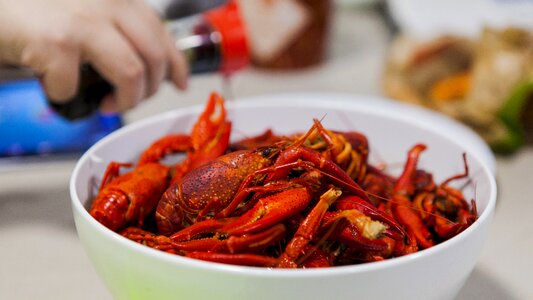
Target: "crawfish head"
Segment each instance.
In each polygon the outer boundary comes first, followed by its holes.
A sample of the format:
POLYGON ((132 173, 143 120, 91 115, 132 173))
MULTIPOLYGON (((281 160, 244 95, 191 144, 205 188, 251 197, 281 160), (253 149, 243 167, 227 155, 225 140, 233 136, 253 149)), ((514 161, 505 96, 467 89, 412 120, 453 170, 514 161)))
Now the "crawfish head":
POLYGON ((237 151, 219 157, 191 171, 179 181, 173 183, 165 192, 158 205, 156 212, 156 219, 159 231, 164 234, 171 234, 184 227, 196 222, 198 215, 204 215, 212 211, 217 212, 226 207, 231 201, 242 182, 249 174, 272 164, 273 158, 279 151, 279 147, 265 147, 250 151, 237 151))

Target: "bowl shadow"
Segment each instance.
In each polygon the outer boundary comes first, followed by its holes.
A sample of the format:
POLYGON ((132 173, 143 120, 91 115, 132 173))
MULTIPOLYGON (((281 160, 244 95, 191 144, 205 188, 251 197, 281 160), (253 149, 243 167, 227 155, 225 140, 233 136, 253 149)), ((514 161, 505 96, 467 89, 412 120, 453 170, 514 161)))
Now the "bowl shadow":
POLYGON ((487 271, 480 267, 475 267, 473 271, 463 287, 460 291, 455 300, 487 299, 496 299, 517 300, 521 298, 513 294, 513 292, 504 286, 487 271))

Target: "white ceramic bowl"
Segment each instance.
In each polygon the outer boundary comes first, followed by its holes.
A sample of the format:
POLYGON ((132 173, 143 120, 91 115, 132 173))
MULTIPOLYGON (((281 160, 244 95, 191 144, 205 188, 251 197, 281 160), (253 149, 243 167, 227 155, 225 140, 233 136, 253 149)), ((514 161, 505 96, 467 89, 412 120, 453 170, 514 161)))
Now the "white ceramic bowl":
POLYGON ((188 132, 204 105, 173 111, 129 125, 108 136, 89 149, 76 165, 70 184, 73 209, 78 234, 95 268, 116 299, 355 299, 452 299, 458 292, 473 269, 486 237, 496 200, 496 186, 494 178, 494 157, 481 139, 464 126, 439 115, 419 108, 377 98, 326 94, 286 94, 255 97, 228 103, 229 116, 233 123, 234 139, 242 138, 241 134, 257 134, 269 127, 282 134, 308 130, 312 123, 312 118, 322 118, 326 128, 342 130, 359 130, 366 134, 370 142, 372 160, 404 164, 408 149, 420 141, 428 146, 421 159, 421 166, 431 171, 438 182, 449 176, 463 171, 462 153, 467 151, 471 177, 476 184, 464 189, 467 199, 476 198, 480 217, 474 224, 457 236, 432 248, 413 254, 380 262, 322 269, 286 270, 233 266, 190 259, 161 252, 130 241, 102 226, 88 214, 87 208, 108 162, 112 160, 134 161, 145 147, 158 137, 173 132, 188 132))

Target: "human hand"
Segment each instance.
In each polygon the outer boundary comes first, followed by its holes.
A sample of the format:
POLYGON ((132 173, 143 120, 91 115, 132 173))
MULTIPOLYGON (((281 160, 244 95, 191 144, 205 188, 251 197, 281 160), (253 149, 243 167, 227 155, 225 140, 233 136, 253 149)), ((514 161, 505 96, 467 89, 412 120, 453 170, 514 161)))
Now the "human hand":
POLYGON ((101 108, 105 111, 123 111, 134 106, 142 100, 154 94, 163 79, 168 78, 180 89, 185 89, 188 71, 186 62, 182 54, 176 48, 173 40, 154 11, 141 0, 6 0, 0 0, 0 64, 9 64, 30 67, 40 77, 45 91, 52 102, 63 103, 76 94, 79 82, 80 64, 89 63, 115 88, 114 94, 105 98, 101 108))

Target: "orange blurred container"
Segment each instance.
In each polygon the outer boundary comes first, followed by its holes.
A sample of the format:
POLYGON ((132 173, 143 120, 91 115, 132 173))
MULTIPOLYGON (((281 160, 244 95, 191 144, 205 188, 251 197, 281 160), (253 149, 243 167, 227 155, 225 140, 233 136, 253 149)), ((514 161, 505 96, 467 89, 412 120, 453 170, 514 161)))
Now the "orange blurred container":
POLYGON ((328 40, 332 6, 331 0, 256 0, 252 1, 240 0, 240 4, 249 34, 251 57, 252 64, 258 67, 276 69, 298 69, 313 66, 323 62, 327 54, 328 40))

